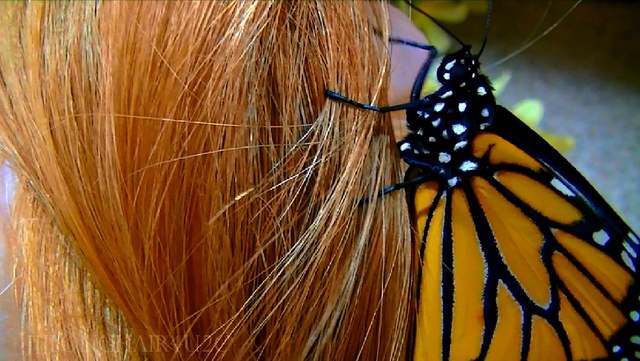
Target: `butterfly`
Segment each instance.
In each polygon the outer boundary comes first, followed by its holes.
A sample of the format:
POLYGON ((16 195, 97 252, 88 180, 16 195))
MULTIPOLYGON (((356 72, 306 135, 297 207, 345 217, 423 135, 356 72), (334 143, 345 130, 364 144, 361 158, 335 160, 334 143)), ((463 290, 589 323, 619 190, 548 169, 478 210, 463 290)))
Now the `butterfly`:
POLYGON ((430 53, 415 79, 409 103, 385 106, 361 103, 331 90, 326 91, 327 98, 364 109, 383 113, 405 109, 409 134, 398 143, 400 156, 409 166, 402 183, 386 187, 382 194, 405 188, 413 223, 415 241, 419 245, 418 304, 414 336, 410 358, 414 360, 590 360, 601 359, 640 360, 640 286, 638 279, 640 239, 578 171, 550 145, 508 110, 496 103, 490 81, 481 71, 479 57, 486 42, 486 35, 481 50, 475 55, 463 41, 459 50, 443 57, 435 72, 441 88, 423 97, 421 91, 437 50, 433 47, 401 39, 390 39, 391 42, 422 49, 430 53))

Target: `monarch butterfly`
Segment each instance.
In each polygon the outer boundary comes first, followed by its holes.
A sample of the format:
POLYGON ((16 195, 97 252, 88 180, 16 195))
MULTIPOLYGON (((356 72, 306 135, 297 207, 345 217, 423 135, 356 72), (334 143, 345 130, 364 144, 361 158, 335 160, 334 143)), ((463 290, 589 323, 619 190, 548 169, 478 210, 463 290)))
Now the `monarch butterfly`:
MULTIPOLYGON (((545 358, 572 360, 612 359, 623 360, 640 359, 640 286, 638 282, 640 239, 577 170, 551 146, 513 114, 496 103, 489 79, 481 72, 479 58, 486 43, 486 36, 478 54, 471 53, 471 47, 453 36, 462 45, 458 51, 444 56, 435 72, 441 88, 422 98, 421 91, 436 51, 434 47, 400 39, 389 41, 426 50, 429 54, 414 82, 409 103, 385 106, 361 103, 331 90, 326 91, 327 98, 376 112, 405 110, 409 134, 398 143, 400 155, 409 166, 403 183, 386 187, 382 194, 405 188, 413 223, 414 237, 420 248, 418 303, 413 350, 409 353, 413 360, 473 360, 477 359, 538 360, 545 358)), ((411 7, 432 19, 429 15, 409 3, 411 7)))

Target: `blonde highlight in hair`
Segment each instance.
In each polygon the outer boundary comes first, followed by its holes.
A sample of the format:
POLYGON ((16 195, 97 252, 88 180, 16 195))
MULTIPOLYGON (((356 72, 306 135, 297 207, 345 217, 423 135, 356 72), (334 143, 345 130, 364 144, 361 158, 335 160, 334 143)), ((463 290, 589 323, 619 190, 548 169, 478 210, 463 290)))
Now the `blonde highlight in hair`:
POLYGON ((413 250, 403 195, 397 194, 363 206, 359 200, 376 195, 383 185, 397 182, 401 173, 389 125, 381 116, 325 100, 324 89, 336 89, 356 99, 385 103, 389 69, 386 40, 389 32, 385 2, 320 2, 214 1, 210 2, 142 2, 2 4, 0 52, 0 138, 5 155, 19 178, 12 216, 23 316, 23 352, 28 360, 397 360, 406 357, 411 320, 411 263, 413 250))

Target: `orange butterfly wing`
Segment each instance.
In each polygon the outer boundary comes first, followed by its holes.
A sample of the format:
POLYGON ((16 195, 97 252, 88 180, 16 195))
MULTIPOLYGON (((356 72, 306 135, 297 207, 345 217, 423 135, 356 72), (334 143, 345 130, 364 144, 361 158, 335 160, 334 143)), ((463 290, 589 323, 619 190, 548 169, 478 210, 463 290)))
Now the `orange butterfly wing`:
POLYGON ((625 359, 640 359, 639 296, 637 278, 638 237, 626 228, 623 233, 592 208, 567 180, 561 180, 565 173, 557 173, 544 158, 542 162, 499 135, 485 132, 477 135, 473 141, 473 156, 483 160, 488 172, 472 176, 458 187, 449 188, 434 181, 419 185, 411 195, 414 218, 415 240, 420 244, 421 256, 418 310, 413 351, 413 360, 562 360, 625 359))

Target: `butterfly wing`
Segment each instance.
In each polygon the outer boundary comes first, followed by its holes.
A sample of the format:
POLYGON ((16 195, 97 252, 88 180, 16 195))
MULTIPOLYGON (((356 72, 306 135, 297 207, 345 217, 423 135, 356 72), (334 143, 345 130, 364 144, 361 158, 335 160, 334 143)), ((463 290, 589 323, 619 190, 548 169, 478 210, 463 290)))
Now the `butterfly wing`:
POLYGON ((637 281, 639 239, 577 170, 539 136, 503 107, 496 108, 494 125, 474 137, 472 147, 474 155, 481 160, 481 172, 462 180, 458 187, 450 188, 435 181, 422 184, 411 193, 416 236, 421 248, 420 290, 413 360, 539 360, 552 358, 560 360, 640 359, 640 294, 637 281))

